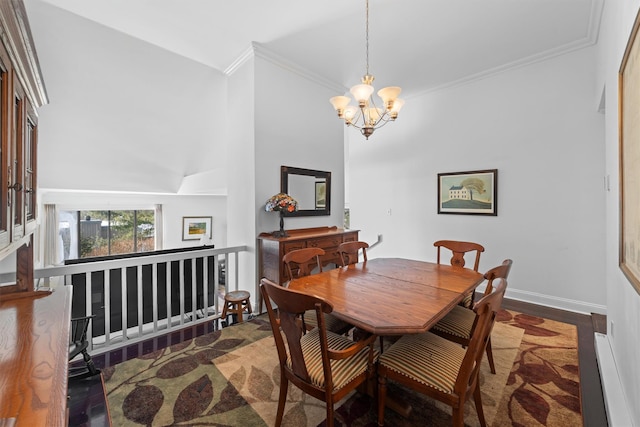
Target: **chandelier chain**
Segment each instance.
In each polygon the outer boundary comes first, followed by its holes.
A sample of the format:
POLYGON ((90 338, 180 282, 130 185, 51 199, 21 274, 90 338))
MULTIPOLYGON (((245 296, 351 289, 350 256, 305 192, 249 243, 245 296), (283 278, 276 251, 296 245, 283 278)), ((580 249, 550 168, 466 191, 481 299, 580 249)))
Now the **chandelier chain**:
POLYGON ((365 31, 366 47, 366 75, 369 75, 369 0, 366 0, 366 27, 365 31))

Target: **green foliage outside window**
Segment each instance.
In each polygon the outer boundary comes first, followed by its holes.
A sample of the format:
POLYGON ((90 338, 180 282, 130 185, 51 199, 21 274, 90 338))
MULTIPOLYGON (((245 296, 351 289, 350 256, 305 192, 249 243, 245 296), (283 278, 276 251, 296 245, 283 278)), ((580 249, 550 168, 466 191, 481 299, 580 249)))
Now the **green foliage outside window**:
POLYGON ((80 211, 80 258, 130 253, 146 251, 151 251, 155 249, 154 237, 155 233, 154 225, 155 221, 153 210, 121 210, 117 211, 80 211))

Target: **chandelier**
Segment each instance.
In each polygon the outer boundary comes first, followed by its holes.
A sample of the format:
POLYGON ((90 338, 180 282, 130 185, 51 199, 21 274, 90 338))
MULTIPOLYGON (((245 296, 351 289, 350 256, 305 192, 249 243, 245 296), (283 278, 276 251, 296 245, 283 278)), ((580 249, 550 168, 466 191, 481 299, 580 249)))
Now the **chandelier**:
POLYGON ((358 106, 350 105, 351 99, 347 96, 337 96, 330 98, 330 102, 336 111, 339 118, 344 120, 345 124, 357 128, 367 140, 375 130, 396 119, 400 110, 404 104, 404 100, 397 98, 401 91, 400 87, 395 86, 382 88, 377 93, 383 102, 377 107, 372 96, 374 89, 372 85, 375 76, 369 74, 369 1, 366 0, 366 73, 362 78, 362 83, 351 87, 350 91, 358 106))

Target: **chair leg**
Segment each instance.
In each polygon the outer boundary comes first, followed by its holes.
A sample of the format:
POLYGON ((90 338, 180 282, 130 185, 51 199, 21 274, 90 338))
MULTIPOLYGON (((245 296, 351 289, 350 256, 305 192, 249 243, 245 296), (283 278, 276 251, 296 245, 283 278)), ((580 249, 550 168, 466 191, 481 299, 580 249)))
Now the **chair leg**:
POLYGON ((97 375, 100 371, 97 370, 91 357, 85 349, 84 351, 82 351, 84 361, 89 371, 90 376, 92 376, 97 375))
POLYGON ((227 317, 228 307, 228 303, 225 301, 224 303, 223 310, 221 314, 221 318, 226 321, 227 317))
POLYGON ((326 406, 327 417, 326 420, 326 426, 329 427, 333 427, 334 425, 334 407, 332 399, 327 399, 326 406))
POLYGON ((387 378, 378 373, 378 403, 377 401, 378 409, 378 426, 384 426, 384 416, 386 404, 387 382, 387 378))
POLYGON ((248 317, 249 319, 252 318, 252 308, 251 303, 249 299, 247 299, 246 302, 246 310, 248 314, 248 317))
POLYGON ((279 394, 277 411, 275 423, 275 427, 280 427, 282 423, 287 395, 288 387, 288 380, 281 370, 280 383, 280 387, 279 394))
POLYGON ((473 392, 476 409, 480 423, 481 427, 486 427, 486 423, 482 404, 481 397, 481 392, 479 384, 476 381, 476 386, 474 392, 473 392))
POLYGON ((231 310, 235 312, 236 316, 236 321, 239 323, 243 323, 243 306, 242 302, 239 302, 235 304, 233 309, 231 310))
POLYGON ((494 361, 492 351, 491 343, 491 339, 489 336, 486 348, 486 353, 488 361, 490 366, 490 370, 492 374, 496 374, 495 364, 494 361))
POLYGON ((453 417, 452 423, 453 427, 464 427, 464 404, 462 407, 458 407, 452 408, 452 419, 453 417))

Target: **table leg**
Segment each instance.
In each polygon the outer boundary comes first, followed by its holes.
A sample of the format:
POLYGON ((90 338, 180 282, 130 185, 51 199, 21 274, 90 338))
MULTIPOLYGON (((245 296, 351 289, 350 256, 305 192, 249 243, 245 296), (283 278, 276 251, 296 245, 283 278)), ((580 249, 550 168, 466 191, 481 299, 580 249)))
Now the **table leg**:
MULTIPOLYGON (((385 405, 388 409, 390 409, 399 414, 405 418, 407 418, 410 416, 412 409, 411 405, 405 402, 399 401, 392 395, 387 394, 385 405)), ((357 389, 358 392, 365 394, 371 397, 377 402, 377 375, 374 375, 371 379, 367 381, 360 385, 357 389)))

